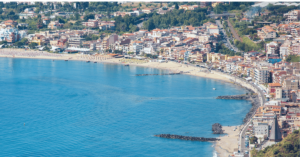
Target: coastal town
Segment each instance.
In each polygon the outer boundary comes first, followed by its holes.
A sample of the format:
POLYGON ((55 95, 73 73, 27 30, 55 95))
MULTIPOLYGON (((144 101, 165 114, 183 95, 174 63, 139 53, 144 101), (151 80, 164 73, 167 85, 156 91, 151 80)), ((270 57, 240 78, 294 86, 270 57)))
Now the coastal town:
POLYGON ((291 134, 299 132, 300 126, 300 8, 300 3, 285 2, 277 3, 257 2, 249 5, 241 4, 242 9, 238 12, 230 12, 229 8, 225 11, 224 6, 231 6, 233 2, 196 2, 192 4, 162 3, 135 3, 127 2, 121 3, 115 2, 109 3, 111 10, 91 11, 83 11, 91 2, 13 2, 1 4, 2 16, 7 15, 8 19, 3 18, 0 24, 0 57, 33 58, 71 61, 78 60, 94 63, 100 62, 119 63, 128 66, 135 65, 166 69, 176 73, 182 73, 204 77, 218 79, 242 86, 250 90, 245 95, 255 97, 256 101, 252 112, 247 115, 242 126, 227 129, 235 135, 228 134, 228 140, 237 140, 226 151, 226 155, 222 154, 224 150, 219 152, 220 156, 232 155, 237 157, 252 156, 256 153, 279 143, 291 134), (202 20, 197 23, 186 21, 182 23, 176 19, 170 19, 169 25, 163 24, 154 20, 164 18, 175 12, 202 20), (18 6, 19 14, 12 10, 12 5, 18 6), (120 10, 126 5, 126 10, 120 10))

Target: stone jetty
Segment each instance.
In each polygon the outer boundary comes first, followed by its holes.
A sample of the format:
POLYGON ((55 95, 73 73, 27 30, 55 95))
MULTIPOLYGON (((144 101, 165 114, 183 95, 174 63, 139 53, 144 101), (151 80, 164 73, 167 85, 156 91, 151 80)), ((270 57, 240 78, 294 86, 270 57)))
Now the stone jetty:
POLYGON ((218 141, 221 139, 213 138, 209 138, 199 137, 183 136, 179 135, 165 134, 160 134, 158 135, 154 135, 154 136, 163 138, 174 139, 186 140, 195 141, 209 142, 212 141, 218 141))
POLYGON ((136 74, 136 76, 145 76, 158 75, 178 75, 183 73, 167 73, 165 74, 136 74))
POLYGON ((212 128, 213 134, 223 134, 224 133, 222 129, 222 125, 218 123, 216 123, 212 125, 212 128))
POLYGON ((219 96, 215 99, 228 99, 243 100, 249 100, 253 98, 253 99, 257 97, 257 95, 231 95, 227 96, 219 96))
MULTIPOLYGON (((219 96, 215 99, 224 99, 241 100, 246 100, 251 101, 252 105, 252 107, 250 111, 248 112, 243 120, 244 123, 248 121, 252 116, 257 109, 260 105, 260 103, 258 95, 253 95, 254 92, 253 91, 249 91, 251 92, 251 94, 237 95, 221 96, 219 96)), ((251 89, 247 89, 249 90, 251 89)))

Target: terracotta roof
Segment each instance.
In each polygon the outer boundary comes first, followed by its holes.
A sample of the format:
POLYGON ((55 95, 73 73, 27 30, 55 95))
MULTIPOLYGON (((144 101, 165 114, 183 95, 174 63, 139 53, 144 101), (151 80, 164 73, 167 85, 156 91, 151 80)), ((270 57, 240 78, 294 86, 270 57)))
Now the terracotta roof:
POLYGON ((281 84, 279 83, 269 83, 269 87, 281 87, 281 84))

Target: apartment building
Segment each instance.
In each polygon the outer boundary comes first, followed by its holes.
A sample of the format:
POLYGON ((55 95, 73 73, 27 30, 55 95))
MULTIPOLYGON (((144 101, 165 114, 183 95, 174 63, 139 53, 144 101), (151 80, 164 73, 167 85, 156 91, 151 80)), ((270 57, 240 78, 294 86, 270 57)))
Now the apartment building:
POLYGON ((0 29, 0 41, 6 41, 10 43, 13 43, 19 41, 21 39, 18 29, 14 28, 4 28, 0 29))
POLYGON ((104 38, 102 42, 102 49, 105 50, 110 49, 109 45, 110 47, 110 45, 115 43, 118 39, 118 35, 114 34, 112 35, 111 35, 107 37, 104 38))
POLYGON ((260 31, 259 29, 257 33, 258 37, 259 37, 263 40, 276 38, 276 33, 275 29, 274 31, 272 27, 268 26, 264 26, 260 31))
POLYGON ((130 46, 130 51, 136 53, 134 54, 138 54, 143 48, 143 46, 142 42, 133 42, 130 46))
POLYGON ((76 36, 71 36, 68 40, 69 47, 71 47, 80 48, 82 44, 82 42, 86 39, 76 36))
POLYGON ((260 138, 264 138, 269 136, 269 127, 268 123, 259 123, 253 127, 254 133, 256 137, 260 138))
POLYGON ((289 12, 284 14, 283 16, 288 18, 286 20, 290 22, 293 21, 298 21, 300 18, 300 10, 291 10, 293 11, 289 11, 289 12))
POLYGON ((82 24, 86 27, 93 28, 97 28, 98 26, 98 22, 99 24, 98 20, 93 20, 89 19, 88 22, 83 22, 82 24))
POLYGON ((271 42, 267 44, 266 44, 265 48, 267 56, 274 55, 278 55, 279 53, 279 44, 276 42, 271 42))
POLYGON ((269 78, 270 74, 268 73, 270 73, 268 69, 268 67, 258 67, 260 68, 256 68, 254 71, 254 79, 256 83, 261 84, 267 83, 269 82, 269 78))

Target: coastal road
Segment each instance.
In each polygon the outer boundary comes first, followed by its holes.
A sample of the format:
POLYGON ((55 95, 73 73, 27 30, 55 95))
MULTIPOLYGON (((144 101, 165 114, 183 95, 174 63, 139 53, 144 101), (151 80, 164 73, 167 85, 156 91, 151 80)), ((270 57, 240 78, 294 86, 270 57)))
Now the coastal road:
MULTIPOLYGON (((249 153, 249 148, 245 147, 245 138, 246 132, 248 128, 251 121, 251 119, 249 119, 247 123, 245 125, 240 134, 239 145, 240 145, 239 149, 240 147, 240 152, 243 153, 245 153, 247 150, 249 153)), ((260 97, 259 99, 260 99, 261 106, 267 101, 265 100, 263 91, 260 90, 256 85, 252 84, 251 85, 251 86, 257 89, 259 93, 258 93, 260 97)), ((253 117, 255 113, 255 111, 252 116, 250 117, 253 117)))
POLYGON ((216 23, 223 33, 223 37, 225 40, 226 41, 225 46, 229 48, 230 49, 232 49, 236 52, 241 52, 237 49, 239 48, 237 48, 230 43, 229 38, 226 33, 224 29, 222 24, 221 24, 220 20, 216 20, 216 23))

